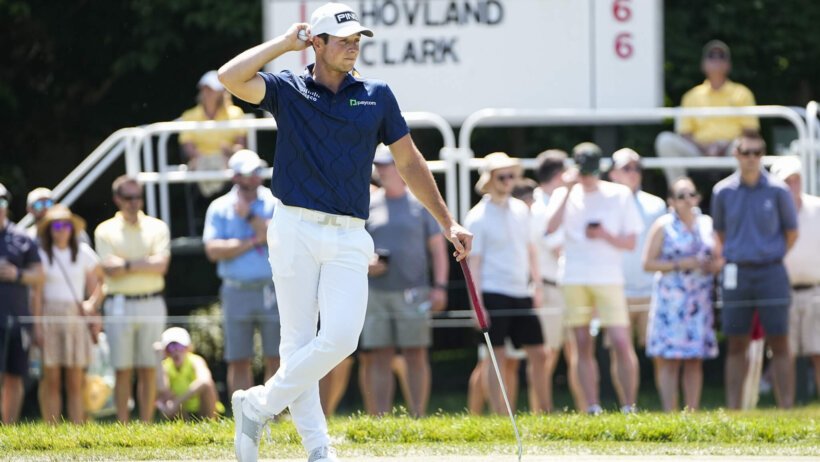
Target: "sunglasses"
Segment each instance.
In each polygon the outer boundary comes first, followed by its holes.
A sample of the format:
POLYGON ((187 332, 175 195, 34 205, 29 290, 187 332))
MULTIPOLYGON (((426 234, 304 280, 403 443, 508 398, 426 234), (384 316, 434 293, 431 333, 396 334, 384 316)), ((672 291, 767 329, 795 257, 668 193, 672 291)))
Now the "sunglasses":
POLYGON ((511 180, 515 178, 515 174, 511 173, 509 174, 502 174, 495 176, 495 179, 499 181, 504 182, 511 180))
POLYGON ((728 59, 727 55, 721 51, 711 51, 706 55, 707 59, 714 60, 720 60, 724 61, 728 59))
POLYGON ((185 350, 187 347, 177 342, 170 342, 166 348, 166 351, 170 353, 185 350))
POLYGON ((4 209, 8 208, 9 202, 6 198, 0 198, 0 209, 4 209))
POLYGON ((760 150, 739 150, 737 151, 739 155, 746 156, 753 156, 758 157, 763 156, 764 152, 761 148, 760 150))
POLYGON ((257 176, 261 175, 262 171, 262 169, 261 168, 257 168, 247 173, 242 173, 240 174, 242 177, 249 178, 253 176, 257 176))
POLYGON ((135 201, 142 200, 142 196, 141 194, 137 195, 128 195, 118 194, 119 198, 125 201, 135 201))
POLYGON ((692 191, 688 192, 684 192, 676 194, 675 197, 676 199, 681 200, 688 198, 695 198, 699 197, 699 193, 692 191))
POLYGON ((631 173, 631 172, 640 173, 643 169, 639 166, 628 165, 621 168, 624 172, 631 173))
POLYGON ((69 230, 73 229, 73 224, 69 221, 55 221, 50 224, 52 230, 58 231, 63 230, 69 230))
POLYGON ((50 208, 54 205, 54 201, 51 199, 39 199, 32 204, 32 209, 37 212, 50 208))

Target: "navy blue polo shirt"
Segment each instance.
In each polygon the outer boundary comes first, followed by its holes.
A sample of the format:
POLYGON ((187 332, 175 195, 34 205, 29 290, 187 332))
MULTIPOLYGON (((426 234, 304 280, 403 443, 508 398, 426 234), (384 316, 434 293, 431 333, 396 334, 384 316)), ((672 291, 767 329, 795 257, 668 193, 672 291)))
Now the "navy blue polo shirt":
POLYGON ((271 186, 273 194, 285 204, 336 214, 367 219, 369 210, 369 184, 375 148, 381 142, 389 146, 410 132, 391 89, 382 81, 361 78, 348 73, 336 94, 312 78, 312 64, 299 77, 288 71, 277 73, 259 73, 266 83, 266 93, 259 106, 272 113, 277 122, 278 130, 271 186))
MULTIPOLYGON (((33 240, 22 229, 6 219, 6 226, 0 230, 0 259, 4 259, 13 264, 19 269, 24 269, 33 264, 41 262, 37 248, 33 240)), ((29 315, 29 289, 26 285, 14 282, 0 281, 0 319, 5 322, 5 315, 24 316, 29 315)))
POLYGON ((790 193, 784 183, 770 176, 768 172, 762 170, 759 181, 753 186, 746 185, 741 179, 740 173, 736 172, 715 185, 711 203, 711 211, 713 218, 715 231, 725 232, 724 255, 728 262, 758 264, 780 261, 786 254, 785 230, 797 230, 797 217, 796 208, 790 193))

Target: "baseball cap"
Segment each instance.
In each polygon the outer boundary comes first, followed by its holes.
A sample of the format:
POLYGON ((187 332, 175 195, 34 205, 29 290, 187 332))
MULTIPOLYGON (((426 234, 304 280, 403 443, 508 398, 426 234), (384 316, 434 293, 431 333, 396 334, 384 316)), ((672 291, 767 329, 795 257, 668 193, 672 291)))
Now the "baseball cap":
POLYGON ((633 162, 640 164, 641 160, 641 156, 637 152, 630 148, 621 148, 613 153, 612 158, 613 164, 613 168, 618 169, 623 167, 633 162))
POLYGON ((310 27, 310 35, 315 36, 325 33, 333 36, 344 37, 360 33, 369 37, 373 37, 373 32, 369 29, 364 27, 360 24, 358 14, 354 12, 352 8, 344 4, 338 3, 328 3, 314 10, 311 16, 310 27))
POLYGON ((248 149, 243 149, 234 153, 230 158, 227 166, 237 174, 249 174, 258 168, 263 167, 263 162, 255 152, 248 149))
POLYGON ((602 156, 602 152, 600 148, 597 144, 590 142, 581 142, 572 149, 573 159, 581 174, 586 175, 597 174, 600 169, 600 160, 602 156))
POLYGON ((221 83, 218 78, 218 74, 216 70, 211 70, 203 74, 198 83, 198 87, 207 86, 212 89, 217 91, 221 91, 225 90, 224 86, 221 83))
POLYGON ((190 335, 186 329, 179 327, 171 327, 164 331, 161 336, 161 343, 163 348, 167 348, 170 343, 178 343, 186 347, 191 346, 191 339, 190 335))
POLYGON ((9 192, 6 188, 1 182, 0 185, 0 197, 4 198, 10 201, 11 200, 11 196, 9 192))
POLYGON ((379 144, 376 149, 373 161, 374 164, 393 164, 394 160, 391 152, 388 147, 383 144, 379 144))
POLYGON ((802 164, 799 158, 790 156, 788 157, 783 157, 776 159, 771 168, 771 174, 780 180, 784 181, 791 176, 795 174, 802 175, 802 164))
POLYGON ((727 59, 730 59, 731 57, 730 49, 726 43, 720 40, 711 40, 703 47, 702 52, 702 58, 706 59, 711 51, 716 50, 720 50, 725 54, 727 59))
POLYGON ((27 196, 27 206, 31 207, 37 200, 44 199, 48 199, 52 198, 53 193, 50 189, 43 187, 38 187, 31 191, 27 196))

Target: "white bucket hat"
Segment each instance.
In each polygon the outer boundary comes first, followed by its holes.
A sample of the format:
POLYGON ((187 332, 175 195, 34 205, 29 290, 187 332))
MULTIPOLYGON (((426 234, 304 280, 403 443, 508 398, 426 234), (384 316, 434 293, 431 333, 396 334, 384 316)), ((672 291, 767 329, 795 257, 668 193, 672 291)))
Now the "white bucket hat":
POLYGON ((493 170, 510 167, 516 167, 520 175, 521 169, 520 160, 517 158, 511 158, 506 153, 500 152, 495 152, 485 156, 479 170, 481 174, 475 186, 476 191, 479 193, 486 193, 485 189, 491 178, 493 170))

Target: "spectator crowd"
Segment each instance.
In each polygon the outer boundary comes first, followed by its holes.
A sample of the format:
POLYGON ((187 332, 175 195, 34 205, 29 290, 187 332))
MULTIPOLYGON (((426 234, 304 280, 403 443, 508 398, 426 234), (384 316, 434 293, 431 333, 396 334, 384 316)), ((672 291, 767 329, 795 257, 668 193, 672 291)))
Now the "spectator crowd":
MULTIPOLYGON (((641 367, 651 367, 663 410, 673 411, 681 405, 690 411, 700 408, 704 361, 718 356, 718 330, 726 337, 725 387, 727 408, 742 408, 749 363, 750 333, 761 329, 769 350, 777 405, 789 409, 795 402, 795 356, 810 356, 817 385, 820 379, 820 267, 815 262, 820 243, 820 198, 801 193, 803 166, 793 157, 778 158, 768 172, 761 163, 767 151, 756 117, 688 118, 678 121, 676 133, 660 133, 654 150, 658 157, 734 156, 738 169, 714 185, 708 215, 700 209, 701 193, 682 169, 666 169, 668 189, 665 199, 643 191, 642 155, 627 146, 607 155, 593 142, 578 143, 570 153, 550 148, 536 157, 535 181, 525 179, 520 160, 500 151, 483 157, 476 189, 481 196, 464 223, 475 235, 468 261, 491 322, 489 337, 512 402, 516 402, 519 363, 524 359, 530 412, 553 412, 553 377, 561 352, 567 365, 568 385, 578 412, 602 414, 597 346, 609 349, 612 381, 623 413, 636 412, 641 367), (604 157, 611 157, 611 168, 603 172, 604 157), (638 363, 640 350, 652 363, 638 363)), ((105 331, 114 371, 113 400, 118 421, 128 422, 134 400, 140 420, 153 421, 157 410, 167 418, 213 418, 223 411, 214 377, 186 329, 167 326, 164 288, 171 252, 168 225, 143 213, 143 186, 134 178, 122 175, 111 184, 116 213, 93 229, 93 246, 84 220, 57 202, 48 188, 34 188, 25 202, 35 224, 23 230, 7 216, 12 195, 0 184, 0 393, 3 424, 17 422, 23 400, 23 379, 35 357, 42 365, 37 394, 43 420, 80 424, 89 418, 83 402, 84 380, 101 330, 105 331)), ((412 416, 427 412, 432 382, 428 350, 432 345, 431 317, 448 308, 449 259, 445 240, 435 220, 406 187, 387 148, 380 145, 375 154, 367 230, 376 245, 369 266, 368 308, 356 357, 365 410, 375 416, 392 412, 397 382, 412 416)), ((227 393, 253 386, 254 333, 261 334, 265 381, 279 369, 280 323, 268 251, 268 226, 279 204, 260 176, 266 163, 245 147, 245 133, 233 129, 180 135, 182 150, 191 170, 229 169, 233 174, 229 188, 219 182, 202 182, 191 193, 188 210, 208 206, 200 229, 205 253, 219 275, 227 393)), ((729 80, 730 50, 724 42, 712 41, 703 48, 702 67, 707 79, 684 96, 682 107, 755 105, 747 87, 729 80)), ((481 341, 477 361, 467 385, 469 412, 505 413, 501 388, 481 341)), ((211 70, 200 78, 197 106, 183 113, 182 120, 226 120, 244 117, 211 70)), ((333 414, 349 380, 353 357, 337 366, 319 385, 324 413, 333 414)))

